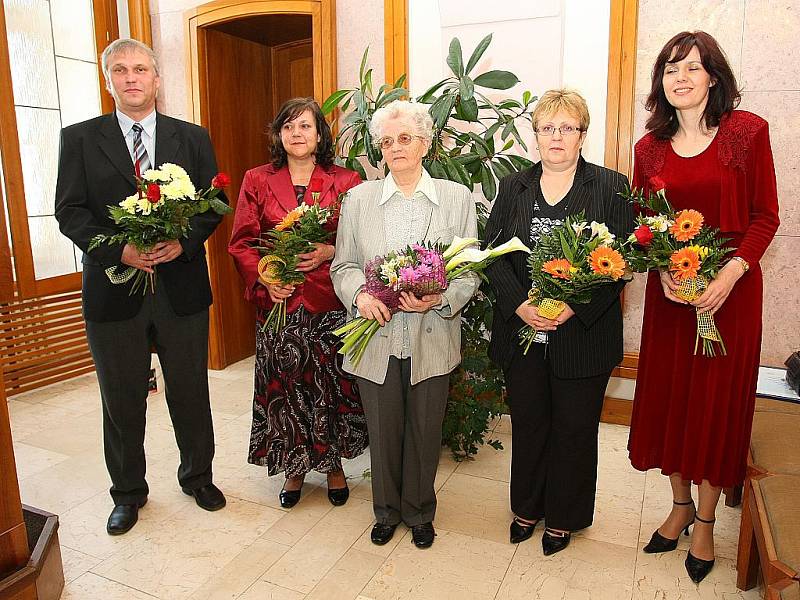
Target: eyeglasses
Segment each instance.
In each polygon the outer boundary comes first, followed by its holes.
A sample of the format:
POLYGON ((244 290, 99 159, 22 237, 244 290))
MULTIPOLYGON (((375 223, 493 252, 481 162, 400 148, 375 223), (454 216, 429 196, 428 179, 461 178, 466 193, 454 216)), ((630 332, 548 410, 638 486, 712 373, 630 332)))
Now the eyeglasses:
MULTIPOLYGON (((402 133, 397 136, 396 141, 401 145, 405 146, 410 144, 415 139, 424 139, 423 137, 406 133, 402 133)), ((377 141, 377 145, 383 150, 391 149, 396 139, 385 135, 377 141)))
POLYGON ((545 136, 550 136, 554 135, 555 131, 559 132, 561 136, 566 137, 576 133, 585 131, 585 129, 577 128, 570 125, 563 125, 559 127, 555 127, 550 125, 547 125, 535 130, 538 134, 545 136))

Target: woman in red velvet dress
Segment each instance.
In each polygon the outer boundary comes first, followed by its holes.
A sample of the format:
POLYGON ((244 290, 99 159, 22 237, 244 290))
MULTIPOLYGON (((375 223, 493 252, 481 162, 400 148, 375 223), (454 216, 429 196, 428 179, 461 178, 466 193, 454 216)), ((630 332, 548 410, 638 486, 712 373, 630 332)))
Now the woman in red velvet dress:
POLYGON ((779 224, 775 176, 767 122, 752 113, 734 110, 740 99, 733 72, 714 38, 703 32, 682 32, 671 39, 661 51, 653 68, 652 87, 645 107, 652 113, 647 123, 648 133, 636 144, 633 185, 648 190, 663 182, 668 199, 676 209, 692 208, 701 212, 709 226, 718 227, 734 251, 701 298, 688 304, 673 295, 677 287, 668 272, 650 272, 647 285, 640 356, 629 443, 631 464, 640 471, 658 467, 670 479, 673 495, 673 509, 643 551, 650 553, 675 550, 679 534, 694 525, 685 569, 698 584, 712 568, 714 559, 713 522, 721 488, 743 483, 753 414, 760 353, 762 308, 762 275, 759 263, 779 224), (695 309, 711 312, 727 346, 727 356, 708 357, 693 354, 696 331, 695 309), (692 500, 691 483, 698 486, 698 505, 692 500))
MULTIPOLYGON (((335 237, 301 257, 297 270, 305 273, 305 282, 295 287, 262 282, 256 269, 261 256, 256 248, 259 238, 301 203, 329 206, 343 193, 361 182, 355 172, 333 165, 333 139, 319 106, 310 97, 287 100, 271 126, 272 163, 251 169, 245 174, 236 208, 229 250, 244 282, 246 299, 257 306, 254 409, 248 462, 267 466, 269 475, 285 472, 286 481, 280 495, 281 507, 290 508, 299 501, 305 473, 314 470, 327 474, 329 502, 337 506, 346 503, 349 494, 340 459, 359 456, 367 445, 366 423, 354 378, 342 371, 337 338, 332 332, 346 321, 346 312, 334 292, 328 270, 335 251, 335 237), (262 326, 272 306, 287 302, 287 325, 277 333, 262 326)), ((339 215, 329 226, 335 232, 339 215)))

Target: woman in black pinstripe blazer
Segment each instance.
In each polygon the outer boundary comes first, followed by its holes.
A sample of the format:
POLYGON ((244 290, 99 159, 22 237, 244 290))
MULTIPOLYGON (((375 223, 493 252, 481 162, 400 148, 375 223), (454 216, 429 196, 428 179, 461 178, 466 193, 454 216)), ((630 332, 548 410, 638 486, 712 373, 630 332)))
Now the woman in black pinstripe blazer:
MULTIPOLYGON (((612 369, 620 362, 623 352, 620 294, 625 282, 614 282, 596 291, 588 304, 569 305, 556 320, 543 319, 528 302, 530 281, 525 254, 514 253, 504 256, 486 270, 497 299, 489 356, 503 368, 513 427, 511 481, 511 506, 515 516, 509 531, 512 544, 531 538, 536 523, 544 517, 547 527, 541 539, 545 556, 564 549, 570 541, 570 532, 592 525, 597 471, 597 435, 604 394, 612 369), (542 332, 524 356, 517 334, 526 322, 542 332)), ((579 155, 590 119, 584 99, 574 91, 552 90, 541 97, 533 114, 535 134, 541 161, 531 168, 503 178, 485 231, 485 239, 497 245, 516 235, 535 246, 540 236, 562 223, 566 217, 584 211, 587 220, 605 223, 613 234, 624 239, 633 230, 633 211, 618 194, 628 183, 625 175, 587 162, 579 155)))

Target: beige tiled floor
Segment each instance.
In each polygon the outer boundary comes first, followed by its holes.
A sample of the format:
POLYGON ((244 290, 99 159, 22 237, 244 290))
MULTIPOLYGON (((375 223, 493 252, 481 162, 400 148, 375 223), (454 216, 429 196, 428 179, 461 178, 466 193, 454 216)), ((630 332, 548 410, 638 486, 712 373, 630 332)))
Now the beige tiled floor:
POLYGON ((154 394, 149 402, 147 439, 149 499, 134 530, 121 537, 109 537, 103 528, 111 505, 107 490, 109 484, 102 457, 99 395, 93 374, 9 400, 22 501, 59 514, 62 551, 67 584, 63 598, 86 600, 188 599, 193 600, 343 600, 628 599, 652 600, 760 598, 757 589, 743 594, 735 588, 735 561, 739 511, 720 506, 717 516, 717 565, 706 581, 695 587, 683 568, 689 538, 682 538, 678 551, 656 557, 639 551, 661 519, 670 499, 667 481, 655 472, 644 474, 632 470, 626 456, 627 427, 602 425, 597 503, 594 526, 577 534, 568 550, 545 559, 540 551, 541 530, 529 541, 518 546, 508 544, 508 492, 511 428, 507 418, 495 423, 494 436, 505 444, 503 452, 484 447, 475 460, 456 464, 443 450, 437 481, 439 504, 436 522, 438 536, 432 549, 421 551, 412 546, 408 529, 400 526, 392 543, 379 548, 368 541, 372 520, 370 484, 362 476, 370 461, 367 454, 345 464, 352 492, 348 505, 334 509, 326 499, 324 477, 314 473, 308 477, 300 504, 290 511, 279 508, 277 497, 282 477, 267 478, 264 469, 246 463, 249 428, 252 360, 245 360, 221 372, 210 372, 217 447, 215 479, 229 499, 228 507, 217 513, 204 512, 179 490, 175 478, 177 452, 163 394, 154 394))

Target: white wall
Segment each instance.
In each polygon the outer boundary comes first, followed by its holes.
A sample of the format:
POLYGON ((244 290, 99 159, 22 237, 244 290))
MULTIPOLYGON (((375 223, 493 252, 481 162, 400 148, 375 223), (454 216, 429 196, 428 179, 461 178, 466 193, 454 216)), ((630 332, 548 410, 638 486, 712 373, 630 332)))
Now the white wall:
MULTIPOLYGON (((451 38, 459 37, 466 60, 474 47, 487 33, 493 33, 492 43, 477 68, 476 72, 494 69, 510 70, 518 76, 522 83, 509 90, 490 93, 490 97, 520 97, 526 89, 538 96, 551 88, 572 87, 583 94, 589 106, 592 122, 583 155, 592 162, 602 164, 604 150, 606 93, 610 0, 502 0, 495 2, 480 0, 409 0, 409 84, 412 95, 418 95, 450 73, 445 61, 451 38)), ((533 148, 530 157, 539 160, 533 148)))

